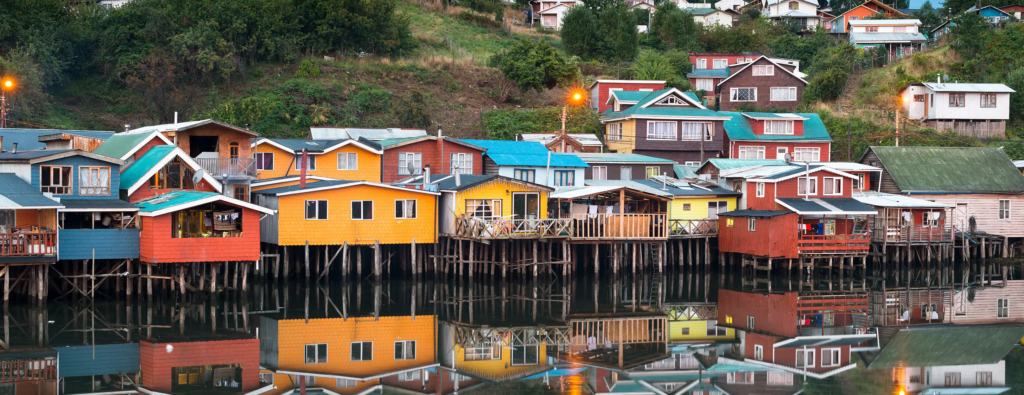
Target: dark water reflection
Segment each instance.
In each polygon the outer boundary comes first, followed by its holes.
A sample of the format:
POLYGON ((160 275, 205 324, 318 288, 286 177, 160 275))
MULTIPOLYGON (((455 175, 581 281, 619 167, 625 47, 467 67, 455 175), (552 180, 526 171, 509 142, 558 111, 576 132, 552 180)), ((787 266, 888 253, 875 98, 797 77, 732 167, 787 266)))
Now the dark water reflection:
MULTIPOLYGON (((44 306, 12 306, 4 318, 0 362, 0 389, 11 394, 129 394, 214 393, 218 394, 511 393, 743 394, 856 393, 998 394, 1019 392, 1024 369, 1019 345, 1024 334, 1014 313, 996 324, 961 325, 953 318, 963 285, 885 287, 857 272, 842 278, 777 278, 757 280, 748 275, 697 270, 614 278, 565 280, 549 277, 512 281, 453 279, 416 281, 394 278, 381 282, 342 282, 255 284, 248 294, 165 296, 125 301, 60 300, 44 306), (903 316, 902 310, 916 318, 889 325, 878 316, 903 316)), ((973 300, 981 302, 987 294, 1012 290, 1020 279, 972 290, 973 300)))

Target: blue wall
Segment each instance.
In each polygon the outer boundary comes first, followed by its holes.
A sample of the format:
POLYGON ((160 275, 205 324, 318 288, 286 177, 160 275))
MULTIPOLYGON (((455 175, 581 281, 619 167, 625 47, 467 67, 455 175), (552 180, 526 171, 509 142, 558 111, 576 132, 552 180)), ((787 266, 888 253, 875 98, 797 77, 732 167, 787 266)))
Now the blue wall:
POLYGON ((139 343, 128 343, 126 344, 115 344, 88 346, 62 347, 57 348, 59 360, 59 378, 109 374, 134 373, 140 371, 139 352, 139 343), (95 358, 92 356, 95 350, 95 358))
POLYGON ((59 259, 63 260, 80 259, 92 259, 92 249, 96 248, 96 259, 132 259, 139 258, 139 246, 140 229, 75 229, 71 230, 58 230, 59 259))
POLYGON ((32 165, 31 176, 31 183, 36 189, 40 189, 40 166, 45 165, 54 165, 73 166, 73 170, 74 180, 72 184, 73 188, 73 195, 56 195, 56 197, 74 199, 95 199, 118 198, 119 182, 119 165, 81 156, 75 156, 67 157, 32 165), (111 174, 110 190, 110 195, 106 196, 79 196, 80 181, 79 166, 109 166, 111 174))

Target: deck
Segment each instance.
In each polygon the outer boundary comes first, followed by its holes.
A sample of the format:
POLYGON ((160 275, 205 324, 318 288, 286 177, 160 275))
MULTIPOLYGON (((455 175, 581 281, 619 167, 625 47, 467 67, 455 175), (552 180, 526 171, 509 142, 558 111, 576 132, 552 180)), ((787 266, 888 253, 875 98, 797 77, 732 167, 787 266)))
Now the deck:
POLYGON ((871 313, 871 326, 900 326, 938 324, 944 322, 945 313, 952 305, 952 293, 949 288, 941 289, 914 288, 908 289, 877 290, 870 293, 871 313), (936 314, 930 314, 934 310, 936 314))
POLYGON ((228 178, 255 178, 257 174, 255 159, 249 158, 195 158, 196 162, 207 172, 212 176, 219 179, 228 178))
POLYGON ((700 238, 711 237, 718 237, 718 219, 678 220, 673 219, 669 221, 669 239, 676 239, 700 238))
POLYGON ((881 232, 873 233, 873 239, 877 242, 883 242, 889 244, 916 244, 920 245, 933 244, 953 243, 955 232, 951 224, 941 226, 922 226, 918 225, 892 226, 885 226, 884 234, 881 232))
POLYGON ((797 240, 798 253, 802 256, 836 256, 867 255, 869 251, 870 238, 868 234, 843 234, 839 235, 800 235, 797 240))
POLYGON ((39 258, 43 261, 50 262, 55 261, 58 253, 58 236, 56 232, 39 232, 35 233, 0 233, 0 263, 16 262, 26 262, 35 258, 39 258))
POLYGON ((565 239, 584 242, 601 241, 663 241, 669 238, 669 222, 666 214, 573 214, 567 218, 531 219, 521 220, 517 219, 497 218, 457 217, 454 222, 452 237, 474 240, 528 239, 565 239))

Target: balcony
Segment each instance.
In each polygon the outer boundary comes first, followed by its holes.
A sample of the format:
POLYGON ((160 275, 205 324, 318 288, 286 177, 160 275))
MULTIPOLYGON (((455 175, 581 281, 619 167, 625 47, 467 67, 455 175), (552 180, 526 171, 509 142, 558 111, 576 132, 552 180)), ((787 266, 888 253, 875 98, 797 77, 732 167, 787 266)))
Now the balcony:
POLYGON ((247 158, 195 158, 196 162, 207 172, 215 178, 220 179, 231 178, 235 179, 242 178, 255 178, 257 174, 255 159, 247 158))
POLYGON ((797 244, 799 254, 811 256, 814 255, 867 255, 870 241, 868 234, 842 234, 840 235, 801 235, 798 237, 797 244))
POLYGON ((717 237, 718 233, 718 219, 702 219, 700 220, 669 220, 669 226, 668 230, 670 238, 694 238, 717 237))
POLYGON ((668 223, 666 214, 572 214, 573 229, 572 240, 665 240, 668 236, 668 223))
POLYGON ((952 243, 954 239, 954 230, 951 223, 945 225, 927 226, 916 225, 886 226, 885 231, 885 241, 888 243, 907 243, 916 244, 939 243, 952 243))
POLYGON ((48 231, 44 232, 10 233, 0 233, 0 258, 44 256, 56 256, 57 252, 57 233, 48 231))
POLYGON ((519 219, 497 218, 463 217, 456 217, 454 225, 454 236, 472 239, 527 239, 550 238, 568 238, 572 233, 572 221, 568 219, 519 219))
POLYGON ((0 362, 0 383, 11 383, 35 381, 57 380, 57 358, 47 358, 45 359, 29 359, 5 361, 0 362))

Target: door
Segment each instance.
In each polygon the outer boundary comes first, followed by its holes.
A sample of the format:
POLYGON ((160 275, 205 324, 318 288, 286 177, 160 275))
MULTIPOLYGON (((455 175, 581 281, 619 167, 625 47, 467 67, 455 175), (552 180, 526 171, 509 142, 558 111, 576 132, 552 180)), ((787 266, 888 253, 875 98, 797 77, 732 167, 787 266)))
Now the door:
POLYGON ((513 193, 513 219, 539 219, 539 193, 513 193))
POLYGON ((956 203, 956 209, 954 213, 955 217, 955 221, 954 223, 958 230, 967 231, 969 227, 969 214, 968 203, 956 203))
POLYGON ((777 147, 777 151, 776 158, 774 159, 780 160, 784 160, 787 153, 787 148, 785 147, 777 147))
POLYGON ((708 203, 708 219, 717 219, 719 213, 723 213, 728 211, 728 201, 712 201, 708 203))

